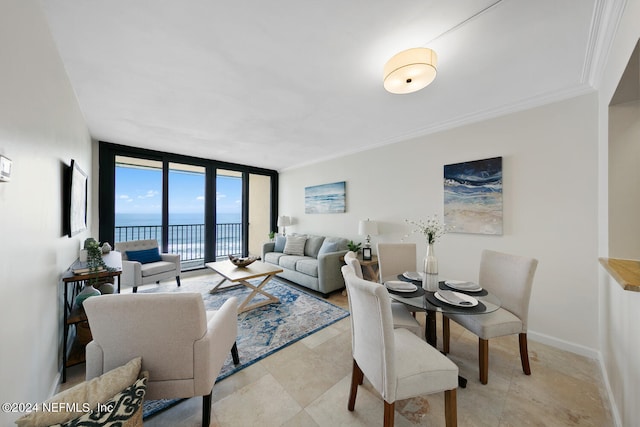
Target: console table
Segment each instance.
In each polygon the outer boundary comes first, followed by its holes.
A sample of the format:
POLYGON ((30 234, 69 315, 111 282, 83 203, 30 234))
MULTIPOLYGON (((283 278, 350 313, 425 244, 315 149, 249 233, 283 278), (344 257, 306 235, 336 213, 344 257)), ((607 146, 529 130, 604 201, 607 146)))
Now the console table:
POLYGON ((84 345, 78 342, 78 328, 83 322, 87 322, 87 318, 83 309, 75 304, 75 298, 82 289, 87 281, 92 281, 98 284, 111 283, 115 285, 114 281, 117 281, 116 292, 120 293, 120 277, 122 273, 122 260, 120 252, 113 251, 102 256, 105 263, 112 270, 105 270, 93 273, 75 274, 74 271, 81 267, 81 263, 78 261, 71 266, 64 274, 62 278, 64 289, 63 309, 64 317, 62 383, 66 382, 66 368, 85 362, 84 345), (71 325, 76 326, 76 338, 71 346, 69 346, 69 330, 71 325))

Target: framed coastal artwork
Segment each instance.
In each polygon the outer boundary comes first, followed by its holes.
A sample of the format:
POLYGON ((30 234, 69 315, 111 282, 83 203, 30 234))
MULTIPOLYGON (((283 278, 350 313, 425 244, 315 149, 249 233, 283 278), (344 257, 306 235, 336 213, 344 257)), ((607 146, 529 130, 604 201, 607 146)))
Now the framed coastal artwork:
POLYGON ((346 211, 346 183, 343 181, 334 183, 305 187, 305 213, 310 214, 343 213, 346 211))
POLYGON ((444 223, 453 233, 469 233, 495 235, 502 235, 503 231, 502 164, 502 157, 495 157, 486 159, 446 165, 444 167, 444 223))

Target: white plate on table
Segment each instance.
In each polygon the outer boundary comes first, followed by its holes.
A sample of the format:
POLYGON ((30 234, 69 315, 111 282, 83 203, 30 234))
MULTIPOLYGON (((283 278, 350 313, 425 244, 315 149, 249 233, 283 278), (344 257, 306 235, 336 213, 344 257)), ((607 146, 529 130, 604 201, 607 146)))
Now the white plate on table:
POLYGON ((387 289, 397 292, 414 292, 417 290, 417 286, 411 283, 402 281, 388 281, 384 283, 387 289))
POLYGON ((408 279, 411 280, 421 281, 423 277, 423 273, 419 272, 410 272, 408 271, 403 273, 403 276, 408 279))
POLYGON ((473 292, 478 292, 484 290, 481 286, 473 282, 464 281, 456 280, 446 280, 445 283, 448 286, 452 288, 460 291, 473 292))
POLYGON ((460 307, 468 308, 473 307, 478 305, 478 300, 473 297, 459 292, 451 291, 454 295, 467 302, 471 304, 459 303, 454 302, 448 300, 440 294, 440 291, 438 291, 433 294, 438 300, 448 304, 460 307))

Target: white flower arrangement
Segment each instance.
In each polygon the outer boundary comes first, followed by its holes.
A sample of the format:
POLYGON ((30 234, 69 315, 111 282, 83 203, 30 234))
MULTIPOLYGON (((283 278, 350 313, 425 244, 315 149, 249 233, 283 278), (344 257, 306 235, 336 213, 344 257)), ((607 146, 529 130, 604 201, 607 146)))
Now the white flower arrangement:
POLYGON ((409 224, 415 227, 412 233, 420 233, 425 237, 428 244, 433 244, 442 236, 448 231, 448 228, 443 225, 440 221, 437 215, 433 215, 435 216, 430 217, 425 220, 420 220, 416 221, 404 220, 409 224))

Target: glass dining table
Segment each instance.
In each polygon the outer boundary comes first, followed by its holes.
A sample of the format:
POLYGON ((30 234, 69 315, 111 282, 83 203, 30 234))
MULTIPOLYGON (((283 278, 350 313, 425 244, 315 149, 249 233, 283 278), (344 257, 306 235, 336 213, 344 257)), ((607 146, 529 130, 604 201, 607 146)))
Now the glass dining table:
MULTIPOLYGON (((471 296, 477 300, 477 304, 473 306, 461 306, 448 303, 436 296, 436 292, 425 291, 422 287, 422 282, 417 280, 411 280, 401 274, 398 276, 383 278, 382 283, 399 280, 415 284, 417 288, 414 292, 402 291, 395 291, 386 286, 392 300, 403 303, 411 311, 426 312, 425 335, 425 340, 434 347, 437 347, 437 335, 436 331, 437 323, 437 317, 436 313, 449 314, 480 315, 490 313, 499 309, 501 305, 499 298, 488 292, 485 288, 477 292, 462 291, 448 286, 445 281, 439 281, 439 289, 457 292, 466 295, 471 296)), ((466 384, 466 380, 460 376, 460 384, 463 388, 466 384)))

